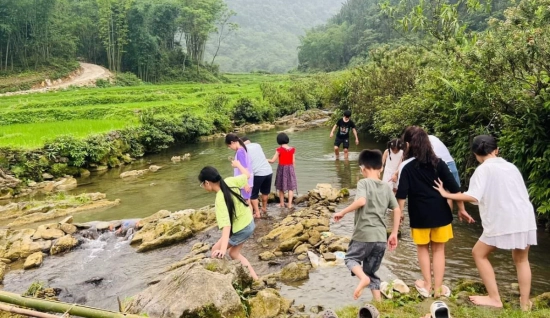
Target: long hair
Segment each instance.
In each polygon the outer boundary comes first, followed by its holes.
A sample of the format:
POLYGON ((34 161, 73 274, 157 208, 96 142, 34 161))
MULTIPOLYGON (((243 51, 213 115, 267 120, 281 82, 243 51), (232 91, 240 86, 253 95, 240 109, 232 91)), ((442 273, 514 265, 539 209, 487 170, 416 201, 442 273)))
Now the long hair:
POLYGON ((227 207, 231 225, 236 216, 235 198, 243 204, 248 207, 246 200, 242 197, 238 191, 234 191, 232 188, 227 185, 219 173, 216 168, 209 166, 205 166, 201 171, 198 177, 199 181, 203 182, 207 181, 220 184, 220 188, 223 194, 225 203, 227 207))
POLYGON ((226 135, 225 139, 225 143, 228 145, 229 145, 233 142, 239 142, 239 143, 247 152, 247 148, 242 139, 237 136, 236 134, 230 133, 226 135))
POLYGON ((430 166, 436 169, 439 159, 435 154, 427 133, 422 128, 415 126, 411 126, 406 128, 402 136, 403 143, 408 143, 408 146, 406 150, 404 155, 406 160, 407 159, 414 157, 419 165, 430 166))
POLYGON ((404 145, 402 140, 397 138, 388 142, 387 147, 389 160, 393 160, 391 158, 392 151, 390 150, 395 149, 402 150, 404 149, 404 145))

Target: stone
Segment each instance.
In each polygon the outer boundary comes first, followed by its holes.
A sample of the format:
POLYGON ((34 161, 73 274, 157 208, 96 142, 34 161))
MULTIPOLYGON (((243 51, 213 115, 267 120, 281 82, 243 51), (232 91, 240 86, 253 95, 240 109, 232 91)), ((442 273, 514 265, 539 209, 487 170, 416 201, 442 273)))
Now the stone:
POLYGON ((23 266, 25 270, 33 268, 38 267, 42 264, 43 260, 43 253, 41 252, 37 252, 32 254, 27 257, 23 266))
POLYGON ((285 266, 282 270, 280 279, 284 282, 292 282, 301 281, 309 278, 309 266, 301 263, 292 262, 285 266))
POLYGON ((347 252, 348 247, 350 240, 347 238, 340 238, 335 241, 331 243, 330 244, 328 247, 328 251, 331 252, 336 252, 340 251, 343 252, 347 252))
POLYGON ((289 252, 293 251, 295 247, 299 242, 300 241, 296 238, 292 238, 283 242, 279 245, 278 249, 283 252, 289 252))
POLYGON ((162 318, 189 317, 247 317, 242 305, 240 296, 233 287, 233 275, 220 273, 209 270, 197 263, 193 263, 171 272, 156 284, 149 287, 135 296, 127 308, 127 313, 138 314, 146 314, 150 317, 162 318))
POLYGON ((305 260, 309 257, 305 254, 302 254, 298 256, 297 259, 301 261, 305 260))
POLYGON ((302 244, 300 245, 294 249, 294 254, 302 254, 307 253, 307 252, 311 246, 312 245, 306 244, 302 244))
POLYGON ((70 235, 68 234, 56 240, 53 244, 50 250, 50 254, 53 255, 59 254, 68 251, 74 247, 78 246, 78 240, 70 235))
POLYGON ((537 308, 546 308, 550 307, 550 292, 546 292, 544 293, 539 295, 533 298, 532 301, 536 309, 537 308))
POLYGON ((0 283, 2 283, 7 270, 8 265, 2 262, 0 262, 0 283))
POLYGON ((260 254, 259 255, 259 259, 263 261, 267 261, 275 259, 276 257, 274 253, 269 251, 267 251, 260 254))
POLYGON ((327 226, 318 226, 314 228, 314 230, 320 233, 325 232, 329 232, 330 230, 331 229, 327 226))
POLYGON ((103 231, 109 229, 111 224, 110 222, 100 221, 102 222, 98 222, 95 224, 95 228, 99 231, 103 231))
POLYGON ((321 240, 321 236, 319 232, 315 230, 312 230, 308 231, 309 237, 307 242, 313 246, 317 244, 321 240))
POLYGON ((323 253, 322 255, 325 261, 329 262, 330 261, 336 261, 336 256, 332 253, 328 252, 330 253, 323 253))
POLYGON ((183 159, 179 156, 173 156, 172 158, 171 156, 171 161, 175 163, 175 162, 179 162, 183 159))
POLYGON ((314 306, 310 307, 310 312, 315 313, 313 314, 317 314, 323 311, 324 309, 324 307, 319 305, 314 306))
POLYGON ((143 175, 150 170, 130 170, 132 171, 127 171, 120 174, 120 178, 124 179, 127 178, 135 178, 143 175))
POLYGON ((279 251, 275 251, 274 254, 276 257, 280 257, 283 256, 283 252, 279 251))
POLYGON ((42 176, 43 179, 46 180, 53 180, 54 178, 54 176, 48 173, 43 173, 42 176))
POLYGON ((79 172, 80 177, 86 177, 90 176, 91 172, 89 170, 82 168, 81 169, 80 167, 79 172))
POLYGON ((161 210, 148 217, 142 219, 140 222, 141 225, 145 225, 146 224, 155 222, 163 218, 170 216, 170 211, 165 210, 161 210))
POLYGON ((42 251, 42 252, 46 252, 50 249, 52 245, 52 241, 47 240, 43 240, 33 241, 30 237, 26 237, 21 240, 18 240, 12 243, 9 249, 4 256, 4 257, 9 259, 13 261, 17 260, 21 258, 25 258, 34 253, 42 251))
POLYGON ((259 291, 255 297, 249 300, 250 308, 250 318, 272 318, 277 317, 284 314, 288 311, 288 301, 281 297, 278 291, 272 288, 269 288, 259 291))
POLYGON ((303 232, 304 228, 302 224, 295 224, 297 225, 287 226, 281 226, 273 230, 265 236, 264 237, 263 239, 268 240, 279 239, 279 241, 283 241, 289 239, 289 238, 298 236, 303 232))
POLYGON ((138 247, 137 252, 144 252, 158 248, 178 243, 184 241, 192 236, 193 232, 188 229, 182 228, 181 231, 171 235, 164 235, 155 239, 151 241, 145 242, 138 247))
POLYGON ((66 234, 73 234, 78 231, 76 226, 72 224, 63 223, 59 225, 60 230, 64 232, 66 234))
POLYGON ((64 236, 65 234, 62 230, 58 229, 47 229, 41 232, 41 238, 46 240, 57 239, 64 236))
POLYGON ((63 178, 58 181, 54 183, 54 190, 57 191, 68 191, 76 188, 77 186, 77 180, 73 177, 65 177, 67 178, 63 178))
POLYGON ((148 169, 150 170, 148 171, 155 172, 161 169, 161 167, 156 165, 151 165, 148 169))
POLYGON ((69 216, 65 218, 58 223, 62 224, 71 224, 73 221, 73 216, 69 216))

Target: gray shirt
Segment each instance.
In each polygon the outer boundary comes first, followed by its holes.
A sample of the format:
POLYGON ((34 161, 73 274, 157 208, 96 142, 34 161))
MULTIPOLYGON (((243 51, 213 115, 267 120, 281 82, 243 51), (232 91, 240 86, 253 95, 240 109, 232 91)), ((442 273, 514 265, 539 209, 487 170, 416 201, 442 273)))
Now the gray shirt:
POLYGON ((260 144, 256 143, 250 143, 246 145, 246 146, 249 157, 251 162, 252 170, 254 176, 267 176, 273 173, 273 169, 267 160, 262 148, 260 144))
POLYGON ((393 192, 386 182, 368 178, 360 180, 357 185, 357 191, 356 198, 362 197, 366 198, 367 203, 355 212, 354 229, 352 240, 362 242, 387 242, 387 233, 385 219, 385 213, 388 208, 394 210, 397 206, 397 201, 393 192))

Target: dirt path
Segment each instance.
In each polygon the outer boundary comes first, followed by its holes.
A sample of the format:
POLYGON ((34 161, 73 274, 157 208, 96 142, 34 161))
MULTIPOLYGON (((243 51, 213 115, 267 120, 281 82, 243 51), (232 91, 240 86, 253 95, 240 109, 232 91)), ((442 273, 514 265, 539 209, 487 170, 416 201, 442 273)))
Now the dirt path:
POLYGON ((96 80, 101 79, 106 79, 112 76, 110 71, 103 67, 98 65, 87 63, 80 62, 80 70, 77 74, 61 80, 48 86, 44 87, 27 90, 23 91, 11 92, 3 94, 0 94, 0 96, 6 96, 27 94, 41 92, 45 92, 69 87, 70 86, 87 86, 95 84, 96 80))

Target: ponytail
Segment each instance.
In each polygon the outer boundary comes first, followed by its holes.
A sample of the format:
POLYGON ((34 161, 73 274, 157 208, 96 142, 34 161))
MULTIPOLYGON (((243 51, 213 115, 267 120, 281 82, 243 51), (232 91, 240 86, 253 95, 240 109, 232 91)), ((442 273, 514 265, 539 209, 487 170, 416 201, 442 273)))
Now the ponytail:
POLYGON ((243 140, 236 135, 237 134, 229 133, 231 134, 227 134, 225 138, 225 142, 228 146, 229 145, 233 142, 239 142, 239 143, 247 152, 247 148, 243 140))
POLYGON ((480 156, 487 156, 487 155, 492 153, 494 150, 498 149, 497 141, 496 140, 493 136, 487 135, 479 135, 481 136, 476 136, 473 140, 472 147, 472 151, 476 154, 480 156))
POLYGON ((403 142, 401 139, 397 139, 397 138, 392 140, 387 143, 388 155, 388 156, 391 161, 391 155, 392 151, 390 151, 394 148, 396 148, 399 150, 403 150, 403 142))

